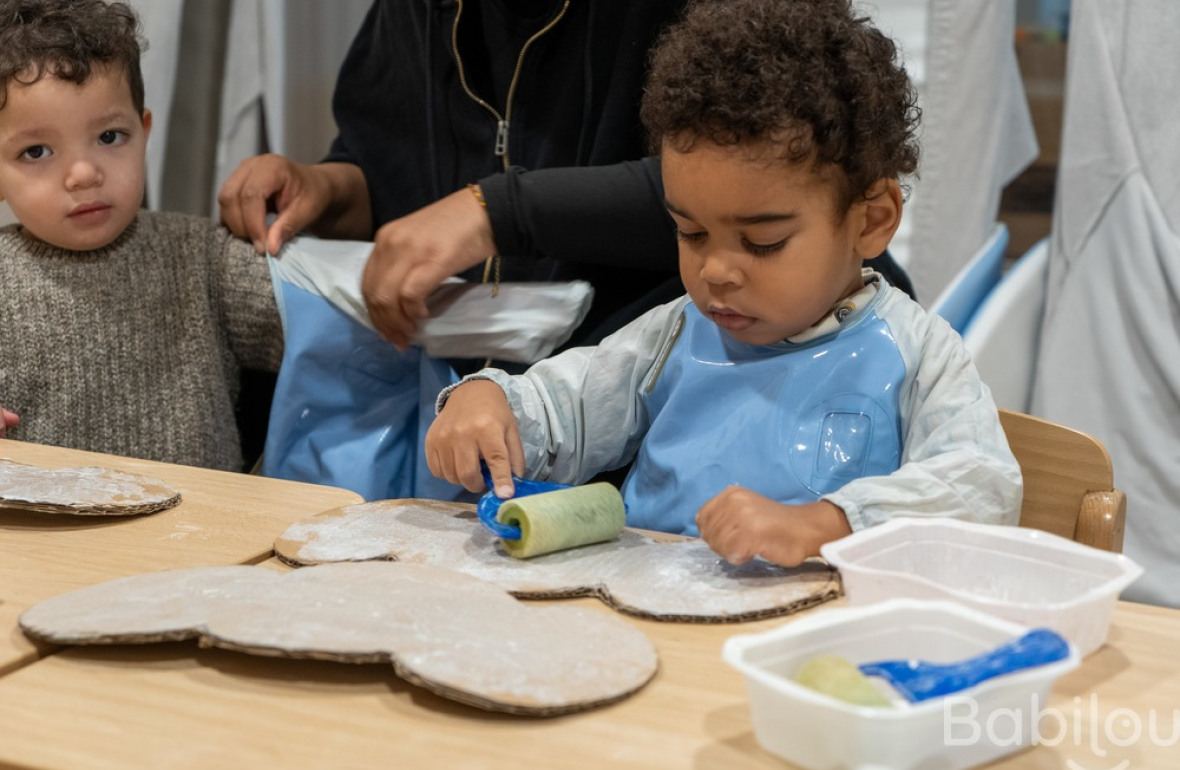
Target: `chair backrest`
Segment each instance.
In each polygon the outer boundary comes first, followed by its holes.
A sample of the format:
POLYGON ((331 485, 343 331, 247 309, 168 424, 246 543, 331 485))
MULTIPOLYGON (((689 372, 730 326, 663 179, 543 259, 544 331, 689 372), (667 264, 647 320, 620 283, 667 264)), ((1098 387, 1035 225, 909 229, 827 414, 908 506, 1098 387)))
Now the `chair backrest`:
POLYGON ((1033 416, 1001 409, 1000 418, 1010 446, 1020 465, 1024 480, 1024 492, 1020 525, 1054 533, 1097 548, 1115 552, 1122 552, 1126 505, 1124 494, 1113 487, 1113 471, 1110 456, 1099 441, 1085 433, 1033 416))
POLYGON ((989 387, 998 406, 1020 412, 1029 411, 1045 298, 1046 273, 1048 264, 1049 242, 1045 239, 1035 245, 1016 262, 984 300, 962 334, 965 346, 972 356, 982 378, 989 387))
POLYGON ((963 333, 984 299, 1000 281, 1004 255, 1008 240, 1008 229, 1003 223, 997 223, 989 236, 976 253, 945 288, 931 306, 931 310, 941 316, 959 333, 963 333))

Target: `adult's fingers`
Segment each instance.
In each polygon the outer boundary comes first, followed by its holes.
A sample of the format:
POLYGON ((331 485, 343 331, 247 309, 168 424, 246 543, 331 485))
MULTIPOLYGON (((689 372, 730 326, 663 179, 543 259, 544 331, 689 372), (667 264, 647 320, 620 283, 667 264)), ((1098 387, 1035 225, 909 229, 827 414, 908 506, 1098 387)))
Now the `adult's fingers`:
POLYGON ((224 185, 219 196, 219 204, 222 210, 222 219, 234 234, 252 241, 256 249, 261 253, 266 249, 267 228, 266 224, 267 202, 273 195, 287 193, 288 198, 293 194, 287 189, 294 184, 290 161, 279 156, 267 155, 245 160, 224 185))
POLYGON ((293 175, 290 162, 278 156, 266 156, 254 165, 238 193, 238 205, 246 237, 253 242, 257 251, 266 254, 268 235, 268 230, 266 221, 268 202, 274 195, 280 212, 300 195, 298 181, 293 175))
POLYGON ((219 211, 221 222, 236 236, 244 238, 247 234, 241 215, 241 210, 238 204, 238 196, 247 176, 250 172, 250 159, 238 166, 231 174, 223 184, 218 194, 219 211))
POLYGON ((397 290, 409 268, 407 261, 394 259, 378 242, 366 263, 362 278, 362 294, 373 325, 381 335, 402 349, 409 345, 415 326, 402 312, 397 297, 397 290))
POLYGON ((427 302, 430 296, 448 277, 463 268, 450 269, 451 267, 435 261, 419 261, 409 270, 403 282, 398 288, 398 298, 403 316, 416 326, 416 320, 427 318, 429 314, 427 302))
POLYGON ((295 195, 284 201, 287 196, 281 196, 277 202, 278 216, 266 232, 265 243, 268 254, 277 255, 283 245, 298 233, 308 227, 318 216, 318 204, 307 195, 295 195))

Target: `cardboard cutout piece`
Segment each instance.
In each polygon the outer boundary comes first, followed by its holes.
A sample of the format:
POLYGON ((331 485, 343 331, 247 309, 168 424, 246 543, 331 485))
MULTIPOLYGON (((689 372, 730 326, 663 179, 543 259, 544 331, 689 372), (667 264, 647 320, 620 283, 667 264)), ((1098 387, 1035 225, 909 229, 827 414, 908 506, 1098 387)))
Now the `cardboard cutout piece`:
POLYGON ((624 698, 648 682, 659 667, 656 652, 646 636, 618 617, 589 608, 524 604, 493 585, 456 572, 423 565, 375 562, 327 565, 286 573, 250 566, 206 567, 143 574, 106 582, 48 599, 25 611, 19 623, 29 637, 58 644, 140 643, 198 638, 201 644, 253 654, 357 663, 391 662, 398 676, 449 699, 489 710, 545 717, 594 707, 624 698))
POLYGON ((277 556, 294 566, 343 561, 392 560, 445 567, 491 582, 521 598, 556 598, 593 595, 622 612, 656 620, 699 622, 736 622, 789 614, 840 596, 838 573, 820 561, 811 561, 791 570, 759 560, 740 566, 729 565, 700 540, 661 542, 629 529, 611 541, 522 560, 509 557, 496 537, 480 526, 470 505, 426 500, 408 499, 371 502, 328 511, 289 527, 274 544, 277 556))
POLYGON ((180 493, 155 479, 100 467, 41 468, 0 458, 0 507, 49 513, 102 516, 130 516, 157 512, 177 505, 181 499, 180 493))

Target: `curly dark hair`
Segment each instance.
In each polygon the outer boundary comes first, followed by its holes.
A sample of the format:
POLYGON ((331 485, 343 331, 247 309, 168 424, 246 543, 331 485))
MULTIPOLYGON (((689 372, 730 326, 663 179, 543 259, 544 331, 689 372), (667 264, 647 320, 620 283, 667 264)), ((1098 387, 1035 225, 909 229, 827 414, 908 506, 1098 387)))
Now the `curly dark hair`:
POLYGON ((0 110, 6 105, 8 85, 12 82, 30 85, 49 75, 81 85, 89 78, 95 65, 115 65, 126 71, 134 106, 141 115, 144 109, 144 86, 140 63, 141 52, 147 46, 141 41, 138 18, 126 3, 101 0, 0 0, 0 110))
POLYGON ((856 16, 849 0, 699 0, 690 5, 682 20, 665 31, 654 51, 640 114, 655 152, 666 142, 679 151, 688 151, 699 138, 725 147, 769 142, 782 147, 781 158, 793 164, 813 160, 817 171, 836 166, 844 172, 838 186, 838 212, 843 213, 881 178, 895 179, 917 171, 919 152, 916 134, 920 114, 915 91, 898 59, 896 45, 865 18, 856 16))

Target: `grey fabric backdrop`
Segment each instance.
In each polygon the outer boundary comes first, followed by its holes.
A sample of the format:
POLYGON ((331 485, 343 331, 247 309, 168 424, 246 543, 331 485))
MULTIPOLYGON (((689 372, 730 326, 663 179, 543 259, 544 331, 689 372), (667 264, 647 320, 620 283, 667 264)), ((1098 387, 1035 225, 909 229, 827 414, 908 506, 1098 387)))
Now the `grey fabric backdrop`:
POLYGON ((338 68, 371 0, 137 0, 131 0, 141 18, 149 46, 143 60, 148 107, 156 119, 149 145, 148 200, 150 207, 216 217, 215 192, 242 159, 264 152, 279 152, 302 162, 315 162, 326 152, 335 133, 330 101, 338 68))

